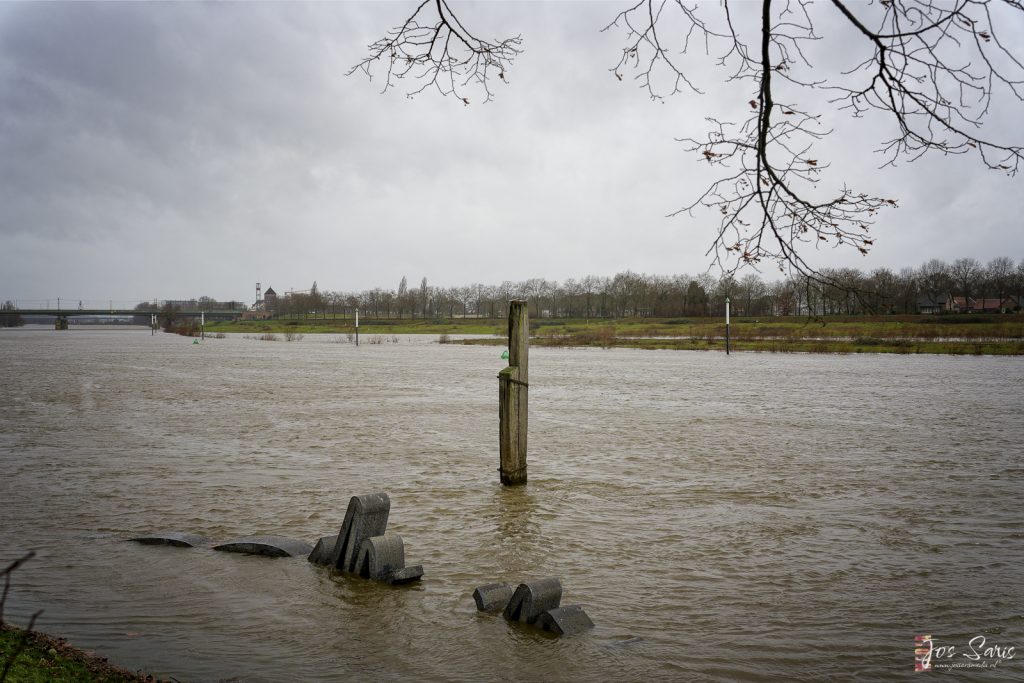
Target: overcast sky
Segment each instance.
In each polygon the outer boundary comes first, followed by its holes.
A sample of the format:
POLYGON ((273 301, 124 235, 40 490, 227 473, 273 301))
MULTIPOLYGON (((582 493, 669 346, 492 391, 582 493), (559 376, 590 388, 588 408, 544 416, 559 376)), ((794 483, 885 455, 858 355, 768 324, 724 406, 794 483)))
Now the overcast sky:
MULTIPOLYGON (((520 2, 459 4, 462 20, 487 37, 522 33, 525 49, 491 103, 463 103, 428 92, 409 100, 401 90, 380 94, 382 80, 344 74, 367 53, 366 46, 412 12, 412 2, 302 4, 2 3, 0 15, 0 300, 130 300, 202 297, 253 301, 256 281, 282 292, 318 283, 322 290, 394 289, 403 275, 442 286, 544 277, 555 280, 630 270, 660 275, 707 270, 714 214, 665 218, 708 185, 710 170, 673 138, 703 135, 706 114, 742 120, 749 95, 730 92, 709 60, 695 78, 708 94, 677 96, 666 103, 652 102, 628 76, 621 82, 610 73, 623 44, 623 34, 598 32, 624 6, 620 3, 520 2)), ((851 123, 835 116, 836 133, 821 154, 833 163, 828 182, 900 199, 900 209, 882 214, 869 257, 844 251, 807 252, 811 264, 897 268, 931 259, 1022 257, 1023 180, 986 171, 975 160, 935 158, 879 172, 873 150, 883 138, 874 119, 851 123)), ((985 134, 1020 144, 1024 107, 997 109, 985 134)), ((821 29, 835 60, 854 49, 847 34, 830 34, 827 21, 821 29)), ((1006 43, 1024 45, 1024 24, 1004 26, 1006 43)))

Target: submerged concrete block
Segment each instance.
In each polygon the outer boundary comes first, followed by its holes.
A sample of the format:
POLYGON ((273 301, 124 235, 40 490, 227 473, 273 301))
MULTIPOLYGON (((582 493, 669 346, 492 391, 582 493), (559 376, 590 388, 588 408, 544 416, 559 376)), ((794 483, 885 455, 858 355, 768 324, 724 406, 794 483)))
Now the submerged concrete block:
POLYGON ((354 572, 358 554, 363 542, 368 538, 385 535, 390 508, 390 499, 386 493, 376 493, 359 496, 353 496, 350 500, 343 524, 327 564, 345 572, 354 572))
POLYGON ((160 532, 130 539, 132 541, 143 544, 160 545, 168 545, 178 547, 203 547, 211 545, 212 541, 205 537, 193 534, 174 532, 160 532))
POLYGON ((412 582, 420 580, 424 574, 422 565, 413 565, 415 566, 406 567, 392 571, 385 575, 381 580, 392 585, 398 585, 412 582))
POLYGON ((543 630, 562 635, 570 635, 578 633, 594 628, 593 622, 579 605, 569 605, 544 611, 537 619, 536 625, 543 630))
POLYGON ((386 575, 396 570, 402 570, 405 566, 404 551, 404 543, 400 535, 389 532, 383 535, 371 537, 364 540, 359 550, 354 571, 362 577, 380 580, 386 575))
POLYGON ((309 562, 323 565, 329 563, 331 555, 338 537, 330 536, 321 537, 316 543, 312 551, 307 558, 309 562))
POLYGON ((497 583, 493 583, 480 586, 474 590, 473 595, 478 611, 486 611, 491 612, 504 610, 510 601, 513 595, 513 589, 509 584, 497 583))
POLYGON ((549 578, 520 584, 515 591, 504 611, 503 615, 507 620, 533 624, 542 613, 558 607, 561 599, 562 589, 559 579, 555 578, 549 578))
POLYGON ((249 554, 263 555, 274 557, 299 556, 307 556, 312 552, 313 546, 305 542, 281 536, 255 536, 235 539, 213 547, 214 550, 249 554))

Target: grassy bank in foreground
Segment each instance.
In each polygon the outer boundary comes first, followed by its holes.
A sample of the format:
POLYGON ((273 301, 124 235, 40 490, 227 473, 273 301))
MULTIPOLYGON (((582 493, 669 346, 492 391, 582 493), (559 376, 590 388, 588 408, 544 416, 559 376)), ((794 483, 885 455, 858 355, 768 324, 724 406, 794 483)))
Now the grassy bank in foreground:
POLYGON ((6 683, 75 683, 79 682, 130 683, 159 683, 158 679, 111 665, 105 658, 94 656, 68 645, 63 639, 57 639, 34 631, 28 632, 4 624, 0 629, 0 673, 14 659, 7 674, 6 683), (23 637, 27 635, 24 648, 20 650, 23 637))
MULTIPOLYGON (((732 348, 738 351, 846 353, 904 353, 1024 355, 1024 315, 961 315, 957 316, 888 316, 737 318, 731 324, 732 348)), ((612 320, 542 319, 531 321, 531 343, 541 346, 584 346, 698 350, 724 350, 725 321, 717 318, 680 318, 668 319, 633 318, 612 320)), ((446 320, 365 320, 360 327, 361 335, 410 334, 482 334, 505 335, 505 321, 469 318, 446 320)), ((208 331, 219 332, 280 333, 355 332, 352 320, 305 320, 241 321, 208 325, 208 331)), ((473 340, 465 343, 505 343, 499 340, 473 340)))

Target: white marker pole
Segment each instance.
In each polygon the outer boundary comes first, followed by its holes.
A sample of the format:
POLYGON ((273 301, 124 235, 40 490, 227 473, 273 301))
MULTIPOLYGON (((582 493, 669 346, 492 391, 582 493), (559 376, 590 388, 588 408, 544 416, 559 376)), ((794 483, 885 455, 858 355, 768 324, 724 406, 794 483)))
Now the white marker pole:
POLYGON ((355 335, 356 345, 359 346, 359 310, 357 307, 355 310, 355 335))
POLYGON ((205 312, 201 312, 201 337, 204 341, 205 339, 205 312))
POLYGON ((729 297, 726 297, 725 302, 726 335, 726 352, 728 356, 730 352, 730 301, 729 297))

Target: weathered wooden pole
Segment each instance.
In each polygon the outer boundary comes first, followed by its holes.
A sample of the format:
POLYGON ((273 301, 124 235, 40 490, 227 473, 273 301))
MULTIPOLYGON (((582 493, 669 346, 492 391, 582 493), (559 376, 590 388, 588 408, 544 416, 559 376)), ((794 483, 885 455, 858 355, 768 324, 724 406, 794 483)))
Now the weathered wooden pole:
POLYGON ((499 424, 500 480, 503 485, 525 484, 527 480, 528 367, 529 341, 529 321, 527 300, 514 300, 509 302, 508 327, 509 366, 499 373, 499 424))

